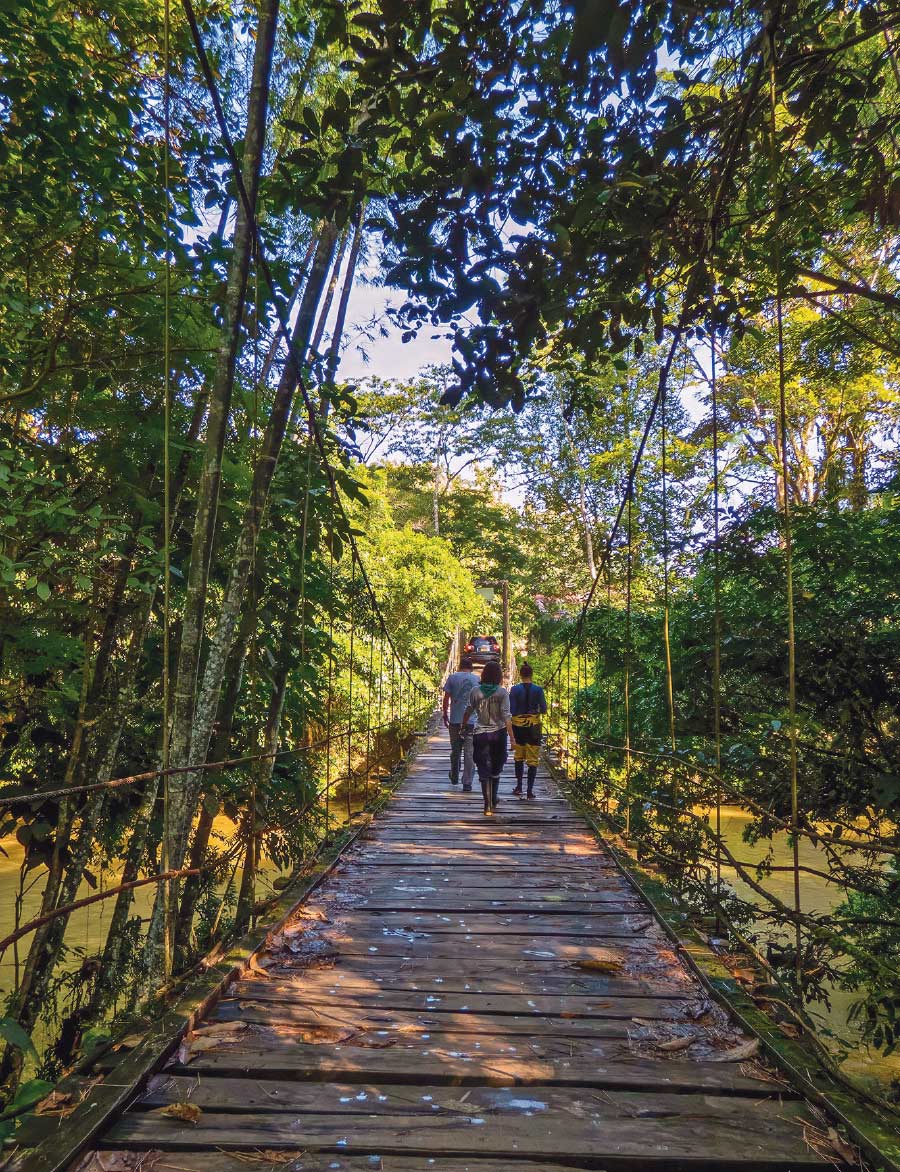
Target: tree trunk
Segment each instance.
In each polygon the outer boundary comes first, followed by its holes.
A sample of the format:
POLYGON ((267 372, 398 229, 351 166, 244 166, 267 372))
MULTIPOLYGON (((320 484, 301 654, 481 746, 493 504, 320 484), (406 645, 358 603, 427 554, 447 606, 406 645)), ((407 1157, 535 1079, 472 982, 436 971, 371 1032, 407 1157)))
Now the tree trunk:
MULTIPOLYGON (((127 938, 125 931, 133 900, 133 891, 121 891, 116 897, 101 961, 101 971, 87 1013, 88 1021, 99 1022, 116 1002, 122 971, 125 967, 127 938)), ((132 820, 133 829, 126 856, 121 879, 122 885, 139 878, 140 866, 145 854, 150 827, 160 788, 159 778, 148 783, 141 802, 132 820)))
POLYGON ((337 284, 348 240, 350 228, 349 222, 342 231, 335 258, 330 279, 326 290, 315 331, 310 345, 311 357, 313 362, 318 355, 318 350, 321 343, 337 284))
MULTIPOLYGON (((27 1033, 31 1033, 45 1004, 47 990, 57 962, 61 945, 69 919, 68 915, 61 915, 34 933, 20 983, 7 1009, 7 1016, 14 1018, 27 1033)), ((66 906, 74 900, 95 840, 95 834, 105 803, 106 795, 101 791, 89 796, 82 812, 77 836, 73 836, 71 823, 66 841, 70 857, 65 870, 54 877, 53 902, 48 904, 47 911, 66 906)), ((114 724, 108 720, 104 723, 112 726, 101 757, 92 773, 92 778, 103 782, 112 776, 123 724, 139 662, 151 601, 134 632, 122 673, 124 680, 109 708, 120 717, 114 724)), ((17 1067, 16 1052, 8 1047, 0 1071, 1 1080, 17 1067)))
MULTIPOLYGON (((231 740, 235 711, 240 697, 247 652, 254 630, 255 616, 251 608, 247 608, 242 619, 240 632, 230 655, 225 675, 225 688, 217 715, 216 728, 210 756, 213 761, 227 759, 231 740)), ((188 951, 194 908, 201 889, 203 879, 200 875, 188 877, 184 883, 175 931, 175 956, 184 960, 188 951)), ((190 867, 200 867, 204 863, 214 819, 205 806, 201 804, 198 824, 191 850, 190 867)), ((217 782, 217 775, 208 775, 204 781, 204 789, 208 791, 217 782)))
POLYGON ((327 359, 325 375, 325 383, 328 388, 333 388, 340 361, 340 348, 344 330, 349 303, 362 243, 365 203, 361 202, 356 214, 353 240, 349 256, 327 359))
POLYGON ((583 485, 579 485, 579 510, 583 531, 587 564, 592 582, 596 579, 597 575, 593 538, 589 514, 586 504, 583 485))
MULTIPOLYGON (((197 492, 192 545, 173 698, 170 760, 173 767, 189 763, 208 580, 215 535, 223 453, 229 417, 254 236, 243 200, 238 200, 232 252, 215 373, 210 395, 203 463, 197 492)), ((280 0, 260 0, 242 165, 243 180, 251 209, 255 209, 265 144, 271 69, 280 0)), ((169 785, 170 857, 182 862, 190 813, 187 803, 188 787, 183 783, 169 785)))
POLYGON ((435 537, 440 535, 440 514, 439 510, 441 490, 442 474, 441 462, 439 458, 435 460, 432 490, 432 511, 433 529, 435 537))
MULTIPOLYGON (((285 312, 289 318, 297 298, 303 288, 307 276, 306 269, 313 257, 317 244, 318 237, 316 232, 313 232, 301 263, 297 281, 292 290, 285 312)), ((259 381, 262 386, 266 383, 283 340, 281 332, 276 329, 261 370, 259 381)))
MULTIPOLYGON (((206 761, 226 666, 240 617, 261 519, 287 427, 294 395, 301 373, 292 355, 306 356, 316 311, 330 266, 337 234, 333 225, 326 225, 320 236, 312 271, 305 289, 292 335, 292 347, 278 386, 254 471, 249 500, 216 629, 211 641, 194 713, 187 763, 200 764, 206 761)), ((170 794, 177 791, 177 801, 170 806, 168 861, 170 866, 180 868, 184 859, 189 831, 202 782, 196 773, 179 774, 177 785, 170 785, 170 794)), ((148 967, 152 971, 161 963, 159 925, 164 894, 161 890, 157 895, 147 946, 148 967)))
POLYGON ((294 641, 298 625, 305 624, 305 602, 301 606, 301 589, 299 585, 289 592, 280 638, 279 651, 273 671, 273 679, 261 751, 263 755, 255 764, 253 772, 253 798, 248 809, 247 824, 247 847, 234 926, 241 931, 249 924, 255 902, 255 877, 260 853, 257 826, 257 811, 259 796, 266 793, 271 779, 279 743, 280 725, 284 707, 286 687, 293 661, 294 641))
POLYGON ((865 439, 857 436, 851 431, 847 435, 847 443, 850 453, 850 473, 848 489, 848 501, 852 510, 856 512, 863 510, 866 506, 868 499, 868 492, 866 476, 867 468, 867 451, 865 439))

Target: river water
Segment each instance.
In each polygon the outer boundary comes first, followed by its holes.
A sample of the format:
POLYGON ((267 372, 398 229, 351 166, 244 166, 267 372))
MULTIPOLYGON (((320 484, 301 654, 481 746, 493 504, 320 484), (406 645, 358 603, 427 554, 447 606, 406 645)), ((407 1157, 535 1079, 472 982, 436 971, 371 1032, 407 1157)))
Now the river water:
MULTIPOLYGON (((110 897, 71 913, 65 939, 66 945, 71 951, 63 967, 70 971, 80 968, 83 957, 96 956, 103 948, 116 899, 110 897)), ((4 854, 0 856, 0 936, 5 936, 15 928, 15 902, 18 891, 24 848, 13 835, 2 841, 4 854)), ((26 876, 19 922, 23 924, 38 916, 46 870, 41 866, 26 876)), ((0 960, 0 998, 5 997, 16 984, 16 950, 11 946, 0 960)), ((121 876, 118 867, 98 871, 96 890, 83 880, 76 898, 81 899, 118 885, 121 876)), ((257 899, 264 899, 274 892, 272 884, 282 873, 269 859, 263 858, 257 882, 257 899)), ((131 914, 149 918, 155 896, 155 885, 148 885, 134 890, 131 914)), ((214 824, 212 845, 224 850, 232 843, 236 827, 230 819, 219 815, 214 824)), ((27 936, 19 942, 19 958, 25 960, 31 937, 27 936)))
MULTIPOLYGON (((860 1044, 852 1026, 848 1024, 848 1011, 859 995, 840 989, 831 989, 830 1008, 819 1005, 809 1007, 810 1016, 848 1042, 848 1053, 841 1066, 845 1073, 859 1083, 881 1093, 885 1092, 887 1084, 900 1083, 900 1055, 896 1054, 887 1058, 860 1044)), ((739 807, 723 807, 722 812, 722 832, 727 848, 737 860, 757 863, 771 852, 773 865, 793 866, 793 852, 786 833, 752 845, 743 841, 743 834, 752 817, 739 807)), ((829 912, 844 900, 841 888, 816 876, 801 873, 801 907, 808 912, 829 912)), ((794 906, 793 873, 785 871, 766 876, 760 881, 761 885, 789 906, 794 906)), ((799 850, 801 865, 828 871, 828 862, 822 850, 803 838, 799 850)), ((754 902, 759 898, 736 874, 732 868, 723 867, 723 877, 743 899, 754 902)))

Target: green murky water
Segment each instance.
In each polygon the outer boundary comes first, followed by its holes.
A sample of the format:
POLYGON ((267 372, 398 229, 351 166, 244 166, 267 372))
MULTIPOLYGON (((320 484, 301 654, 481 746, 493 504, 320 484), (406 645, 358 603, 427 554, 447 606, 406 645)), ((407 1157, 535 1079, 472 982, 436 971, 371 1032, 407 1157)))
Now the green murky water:
MULTIPOLYGON (((809 1007, 811 1016, 849 1042, 849 1052, 843 1063, 844 1072, 862 1084, 869 1084, 883 1092, 885 1084, 900 1080, 900 1054, 886 1058, 857 1042, 853 1028, 848 1023, 848 1011, 859 995, 839 989, 832 989, 830 1010, 820 1005, 809 1007)), ((751 846, 743 841, 743 831, 752 818, 738 807, 725 807, 722 811, 722 831, 727 847, 738 860, 756 863, 766 856, 771 848, 768 839, 751 846)), ((844 897, 840 887, 816 876, 801 874, 801 907, 812 912, 828 912, 842 902, 844 897)), ((761 885, 788 905, 793 906, 794 893, 792 872, 775 872, 761 880, 761 885)), ((800 865, 827 871, 828 861, 821 849, 804 839, 800 843, 800 865)), ((773 864, 781 866, 793 866, 793 852, 786 834, 776 835, 771 844, 773 864)), ((759 897, 738 878, 733 869, 723 867, 723 876, 743 898, 752 901, 759 897)))

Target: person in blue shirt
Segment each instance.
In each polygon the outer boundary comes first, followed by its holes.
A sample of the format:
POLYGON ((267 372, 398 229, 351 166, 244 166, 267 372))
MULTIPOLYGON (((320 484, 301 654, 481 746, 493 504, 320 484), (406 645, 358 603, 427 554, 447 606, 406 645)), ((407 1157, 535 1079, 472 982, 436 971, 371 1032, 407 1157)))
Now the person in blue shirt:
POLYGON ((533 683, 533 668, 524 661, 519 668, 520 683, 511 688, 509 695, 512 729, 514 741, 514 764, 516 784, 513 794, 522 797, 526 765, 527 769, 527 799, 534 800, 534 784, 537 770, 542 733, 541 718, 547 711, 547 704, 543 688, 533 683))
POLYGON ((449 779, 454 786, 460 781, 460 767, 462 763, 462 790, 471 793, 474 768, 473 739, 475 720, 474 715, 464 725, 463 715, 473 688, 480 684, 479 677, 473 671, 473 664, 470 658, 462 657, 458 671, 448 676, 444 686, 442 710, 444 725, 449 729, 451 749, 449 779))

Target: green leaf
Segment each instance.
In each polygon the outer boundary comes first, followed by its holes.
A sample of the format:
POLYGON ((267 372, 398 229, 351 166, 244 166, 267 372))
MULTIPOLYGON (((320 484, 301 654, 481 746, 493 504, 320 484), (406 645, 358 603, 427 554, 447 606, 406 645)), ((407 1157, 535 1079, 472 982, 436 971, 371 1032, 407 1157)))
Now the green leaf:
POLYGON ((38 1056, 31 1038, 13 1018, 2 1017, 0 1021, 0 1037, 17 1049, 37 1060, 38 1056))
POLYGON ((35 1105, 53 1091, 55 1085, 45 1080, 36 1078, 27 1081, 20 1085, 16 1094, 3 1112, 3 1116, 18 1114, 35 1105))
POLYGON ((94 1028, 85 1032, 81 1041, 81 1051, 86 1054, 101 1047, 106 1044, 111 1040, 111 1035, 108 1030, 101 1028, 94 1028))
POLYGON ((44 601, 48 601, 51 594, 50 586, 45 582, 39 582, 36 587, 36 592, 40 599, 44 601))

